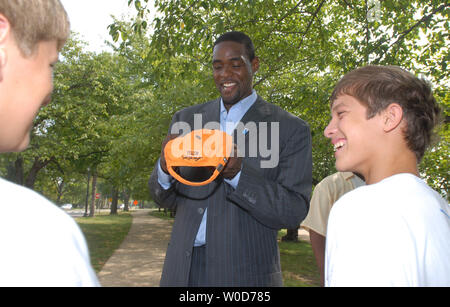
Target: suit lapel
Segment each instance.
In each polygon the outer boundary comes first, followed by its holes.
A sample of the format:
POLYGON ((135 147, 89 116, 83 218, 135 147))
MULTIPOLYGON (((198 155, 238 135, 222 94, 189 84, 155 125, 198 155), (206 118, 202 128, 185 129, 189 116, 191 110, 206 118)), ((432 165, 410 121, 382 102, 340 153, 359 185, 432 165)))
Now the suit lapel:
POLYGON ((244 125, 249 122, 253 122, 257 123, 262 121, 271 115, 271 111, 269 107, 269 104, 266 102, 258 95, 258 97, 254 104, 253 104, 241 120, 241 121, 244 125))
POLYGON ((219 98, 206 105, 202 112, 202 124, 204 127, 206 123, 211 122, 216 122, 220 124, 220 98, 219 98))
POLYGON ((259 126, 261 122, 270 122, 272 113, 270 106, 271 105, 266 102, 258 95, 258 97, 254 104, 253 104, 241 120, 242 124, 237 126, 233 134, 235 143, 237 144, 240 152, 240 155, 246 158, 252 157, 257 159, 252 159, 246 163, 257 163, 259 160, 259 156, 257 148, 258 144, 257 140, 259 136, 259 126), (240 143, 240 139, 242 142, 242 136, 244 136, 244 144, 240 143), (256 135, 255 131, 251 131, 252 129, 256 129, 256 135))

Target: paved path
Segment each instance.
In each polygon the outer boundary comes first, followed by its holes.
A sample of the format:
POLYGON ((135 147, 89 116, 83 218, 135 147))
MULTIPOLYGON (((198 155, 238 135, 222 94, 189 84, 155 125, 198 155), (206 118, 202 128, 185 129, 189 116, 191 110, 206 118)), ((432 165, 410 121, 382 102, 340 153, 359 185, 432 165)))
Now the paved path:
POLYGON ((144 209, 132 213, 133 219, 132 225, 128 234, 120 246, 105 264, 98 276, 101 285, 105 287, 138 287, 159 286, 160 277, 167 247, 170 238, 171 226, 171 222, 166 220, 150 216, 149 211, 144 209))

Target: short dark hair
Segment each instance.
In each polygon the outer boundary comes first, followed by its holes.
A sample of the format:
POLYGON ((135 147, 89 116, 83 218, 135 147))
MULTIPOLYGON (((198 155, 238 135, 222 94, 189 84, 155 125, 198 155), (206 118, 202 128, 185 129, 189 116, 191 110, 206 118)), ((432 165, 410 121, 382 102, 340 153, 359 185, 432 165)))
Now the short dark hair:
POLYGON ((213 48, 218 44, 222 42, 229 41, 231 41, 239 43, 244 45, 248 56, 250 61, 252 61, 255 57, 255 49, 252 41, 249 36, 242 32, 236 31, 233 31, 222 34, 214 43, 213 48))
POLYGON ((434 135, 434 127, 440 122, 440 109, 433 95, 431 87, 425 80, 417 78, 411 73, 397 66, 379 66, 369 65, 352 71, 345 75, 338 83, 335 87, 330 99, 331 105, 341 95, 349 95, 355 98, 361 103, 367 107, 367 119, 371 118, 385 109, 392 103, 398 103, 402 108, 407 123, 407 127, 403 133, 408 146, 415 154, 419 163, 427 148, 432 142, 434 135))

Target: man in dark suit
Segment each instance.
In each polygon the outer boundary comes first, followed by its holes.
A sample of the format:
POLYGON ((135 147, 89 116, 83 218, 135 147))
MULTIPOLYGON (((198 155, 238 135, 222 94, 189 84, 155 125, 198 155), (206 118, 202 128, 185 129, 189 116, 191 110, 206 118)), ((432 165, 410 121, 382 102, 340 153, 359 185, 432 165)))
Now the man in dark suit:
MULTIPOLYGON (((277 231, 284 228, 295 228, 307 216, 312 185, 312 168, 311 137, 308 125, 297 117, 263 100, 253 89, 253 77, 259 66, 259 59, 255 56, 253 44, 248 36, 240 32, 227 32, 215 42, 213 52, 213 77, 222 98, 179 111, 174 115, 168 136, 163 142, 162 151, 169 140, 174 138, 182 127, 199 128, 198 119, 207 126, 216 123, 218 128, 232 135, 237 142, 237 150, 231 158, 219 177, 208 185, 196 187, 177 182, 168 174, 166 162, 163 153, 157 163, 149 181, 151 195, 159 206, 176 209, 176 216, 161 278, 161 286, 282 286, 282 278, 277 240, 277 231)), ((201 181, 209 175, 207 168, 195 168, 179 167, 178 173, 186 179, 201 181)))

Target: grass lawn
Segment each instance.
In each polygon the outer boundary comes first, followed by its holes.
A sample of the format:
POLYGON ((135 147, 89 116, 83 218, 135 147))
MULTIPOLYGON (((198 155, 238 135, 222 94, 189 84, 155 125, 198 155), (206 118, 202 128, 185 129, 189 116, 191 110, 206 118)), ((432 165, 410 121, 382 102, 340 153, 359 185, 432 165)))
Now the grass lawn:
POLYGON ((313 286, 320 287, 320 275, 318 271, 314 255, 310 243, 302 241, 296 242, 281 242, 281 237, 286 235, 286 230, 281 230, 278 235, 279 241, 280 258, 283 275, 284 286, 289 287, 303 287, 313 286))
POLYGON ((75 219, 85 236, 88 245, 91 258, 91 263, 97 274, 106 262, 117 248, 119 247, 125 237, 128 233, 131 226, 132 218, 131 214, 128 212, 121 212, 117 215, 99 215, 92 217, 81 217, 75 219))

